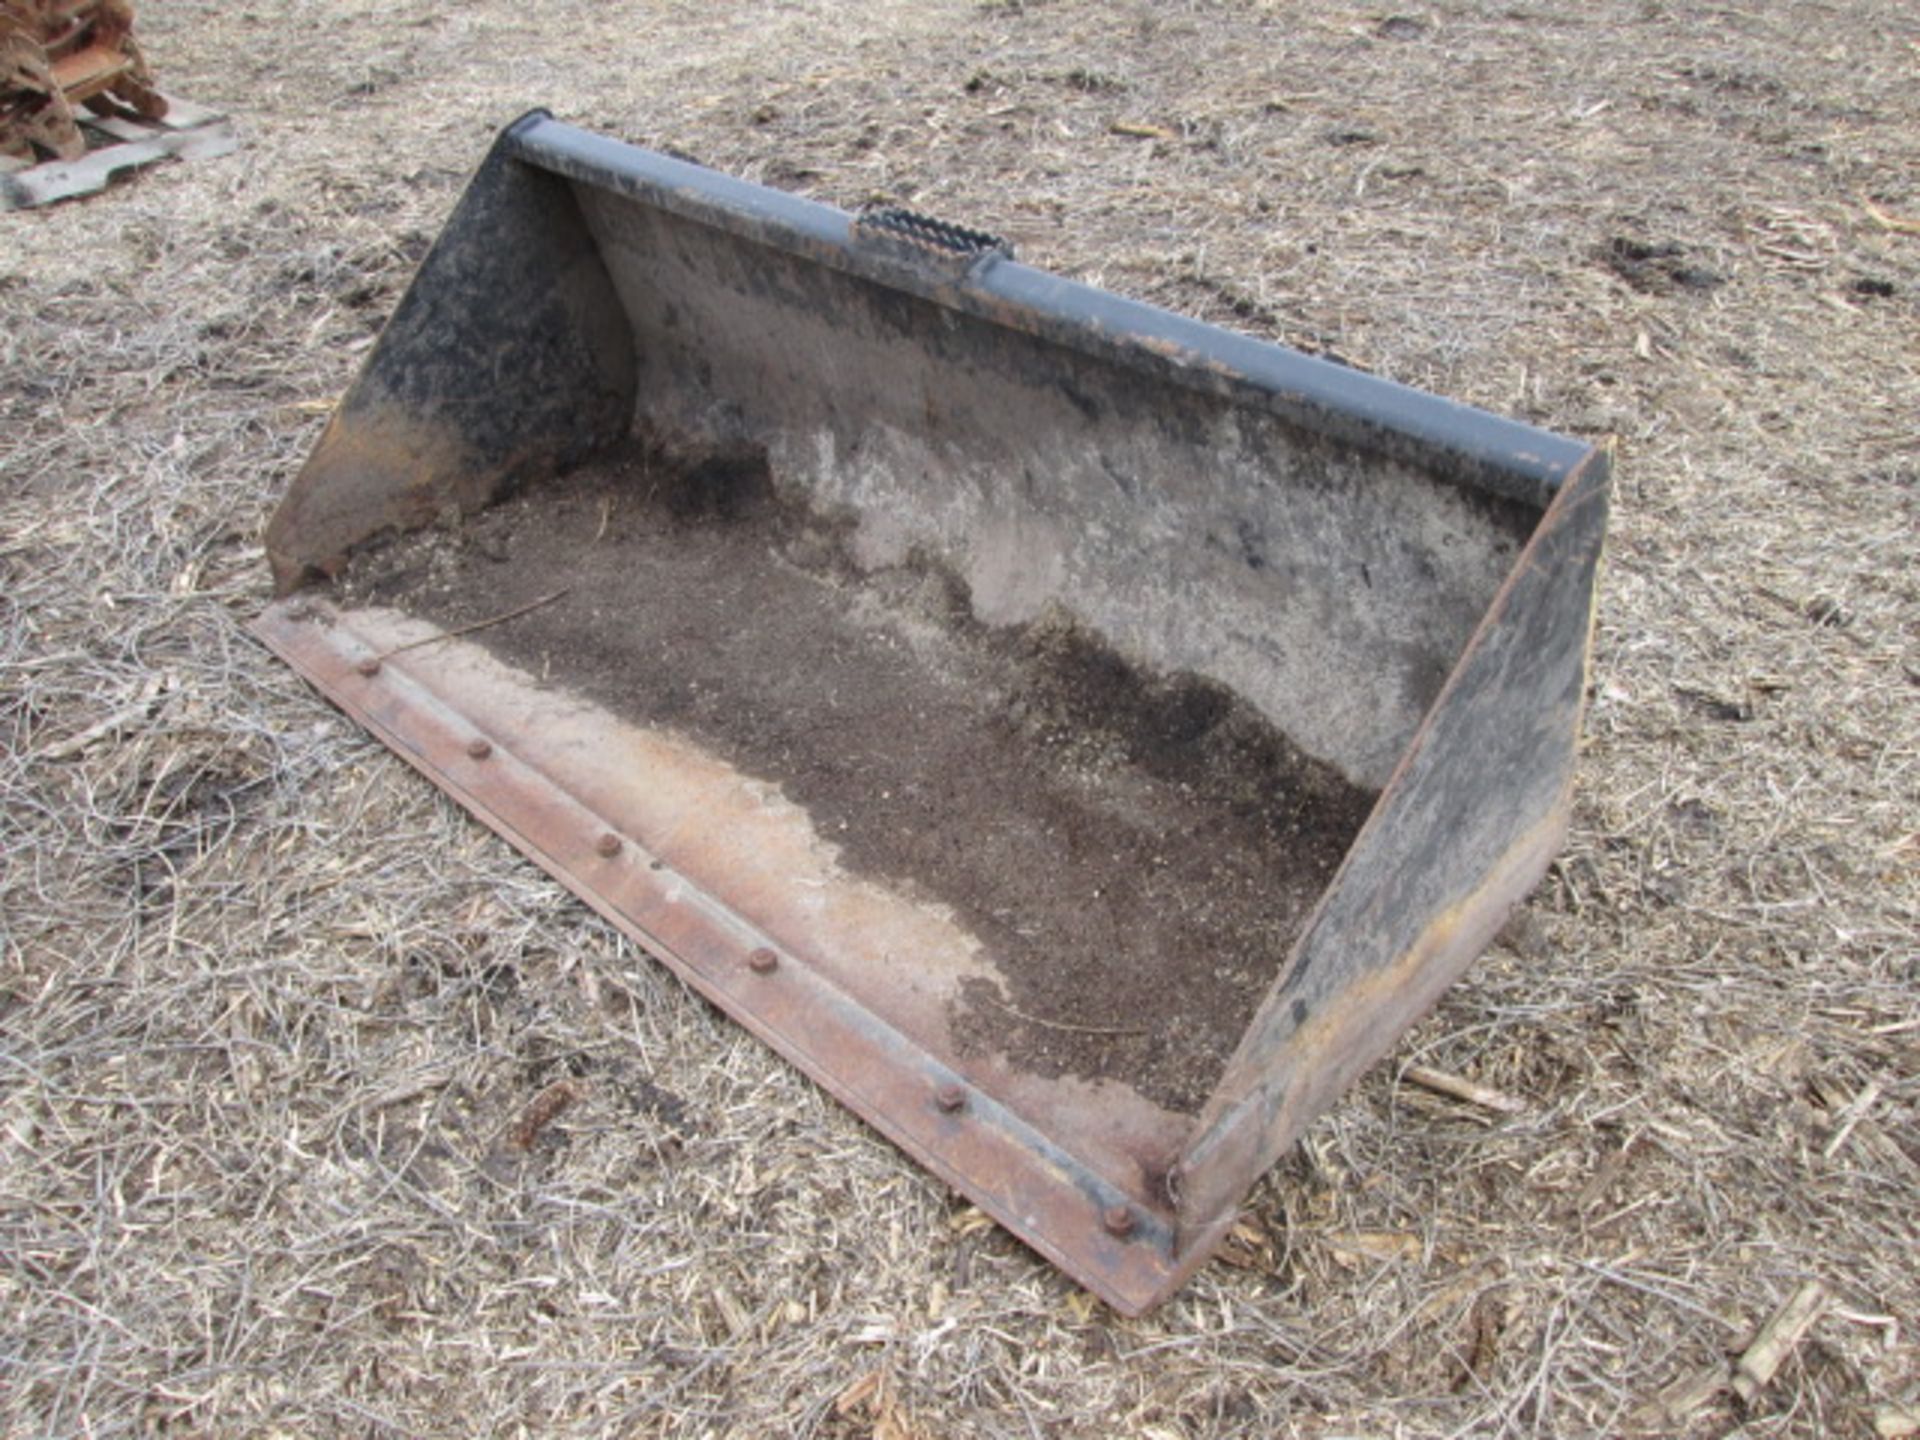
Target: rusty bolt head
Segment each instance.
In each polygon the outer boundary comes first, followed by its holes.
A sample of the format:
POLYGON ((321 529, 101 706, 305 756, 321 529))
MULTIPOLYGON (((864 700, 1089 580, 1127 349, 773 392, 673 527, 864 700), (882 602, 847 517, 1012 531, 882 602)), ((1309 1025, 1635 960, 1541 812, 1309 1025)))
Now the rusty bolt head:
POLYGON ((493 746, 486 738, 477 737, 469 742, 466 753, 475 760, 485 760, 491 755, 493 746))
POLYGON ((773 950, 762 947, 751 951, 747 958, 748 965, 756 974, 770 974, 778 968, 779 958, 773 950))
POLYGON ((381 669, 381 660, 376 657, 370 657, 360 661, 357 667, 359 673, 363 676, 370 678, 377 675, 381 669))
POLYGON ((967 1096, 964 1088, 956 1083, 949 1082, 941 1085, 935 1090, 934 1097, 936 1105, 942 1112, 955 1113, 965 1108, 967 1096))
POLYGON ((619 854, 622 848, 622 839, 612 832, 602 833, 596 843, 596 850, 601 857, 611 858, 619 854))
POLYGON ((1107 1232, 1117 1238, 1127 1238, 1134 1232, 1136 1221, 1131 1207, 1124 1205, 1115 1205, 1104 1209, 1102 1216, 1102 1223, 1107 1232))

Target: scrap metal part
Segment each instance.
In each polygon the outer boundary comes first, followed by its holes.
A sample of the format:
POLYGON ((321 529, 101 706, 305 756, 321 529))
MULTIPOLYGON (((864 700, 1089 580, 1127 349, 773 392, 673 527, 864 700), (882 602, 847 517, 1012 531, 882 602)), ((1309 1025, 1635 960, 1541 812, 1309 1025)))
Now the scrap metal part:
POLYGON ((0 154, 28 161, 41 152, 63 160, 78 159, 88 148, 76 115, 83 108, 100 116, 156 121, 166 115, 169 103, 158 91, 133 31, 134 15, 130 0, 0 0, 0 154))

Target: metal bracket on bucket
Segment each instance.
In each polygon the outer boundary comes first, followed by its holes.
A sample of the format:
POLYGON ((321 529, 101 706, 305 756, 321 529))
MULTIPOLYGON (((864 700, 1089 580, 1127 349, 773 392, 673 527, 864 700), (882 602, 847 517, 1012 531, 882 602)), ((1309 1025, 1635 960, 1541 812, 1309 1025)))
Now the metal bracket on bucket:
POLYGON ((877 253, 889 254, 909 262, 932 266, 954 278, 960 278, 989 260, 1015 258, 1012 244, 997 235, 946 222, 901 207, 877 206, 857 211, 853 223, 855 239, 877 253))
MULTIPOLYGON (((267 531, 279 598, 254 627, 268 645, 411 764, 928 1167, 1116 1308, 1134 1314, 1167 1297, 1206 1258, 1257 1177, 1445 990, 1542 874, 1567 822, 1608 493, 1606 452, 1023 267, 996 237, 897 211, 846 213, 594 136, 535 113, 508 129, 489 156, 267 531), (623 708, 592 672, 531 664, 504 625, 471 634, 408 597, 354 588, 355 569, 398 537, 538 497, 601 465, 608 496, 675 444, 688 454, 756 457, 766 494, 812 549, 835 544, 829 599, 878 575, 939 581, 967 613, 932 639, 921 615, 915 640, 1005 671, 1069 633, 1095 675, 1136 697, 1074 712, 1101 726, 1132 703, 1150 747, 1103 731, 1095 770, 1123 774, 1112 807, 1161 785, 1180 815, 1190 749, 1278 757, 1373 800, 1295 914, 1276 881, 1271 953, 1219 956, 1172 946, 1162 957, 1170 1010, 1143 1020, 1178 1028, 1182 994, 1236 964, 1258 977, 1200 1094, 1128 1068, 1130 1052, 1066 1058, 968 1022, 974 996, 1012 985, 1016 935, 929 872, 902 879, 844 849, 858 812, 829 824, 773 759, 701 725, 701 709, 623 708)), ((668 513, 651 536, 719 544, 720 504, 668 513)), ((765 559, 767 593, 813 596, 797 549, 765 559)), ((477 606, 512 613, 509 570, 479 566, 477 606)), ((862 610, 845 633, 853 646, 878 623, 862 610)), ((1024 745, 1019 724, 992 719, 990 734, 1024 745)), ((1229 829, 1250 814, 1244 798, 1220 812, 1229 829)), ((1078 896, 1090 916, 1119 899, 1078 896)))

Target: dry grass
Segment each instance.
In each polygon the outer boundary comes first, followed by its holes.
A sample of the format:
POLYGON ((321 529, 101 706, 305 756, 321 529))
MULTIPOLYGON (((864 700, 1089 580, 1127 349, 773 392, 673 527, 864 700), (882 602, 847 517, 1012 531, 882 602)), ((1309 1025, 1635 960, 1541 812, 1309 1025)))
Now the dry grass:
POLYGON ((756 16, 675 3, 617 25, 606 4, 155 4, 145 7, 150 54, 171 88, 239 116, 247 147, 0 228, 0 1426, 10 1434, 1314 1435, 1895 1434, 1920 1397, 1920 586, 1920 26, 1906 4, 1425 4, 1399 14, 1352 6, 792 3, 756 16), (496 126, 530 104, 845 204, 881 194, 1008 232, 1040 263, 1558 428, 1623 437, 1620 485, 1577 833, 1522 927, 1259 1189, 1230 1255, 1148 1320, 1119 1322, 944 1193, 336 716, 241 632, 266 590, 259 527, 496 126), (1721 1387, 1729 1358, 1810 1277, 1835 1298, 1752 1405, 1721 1387), (1395 1080, 1416 1062, 1475 1077, 1527 1102, 1505 1118, 1395 1080), (582 1095, 523 1151, 514 1128, 558 1080, 582 1095))

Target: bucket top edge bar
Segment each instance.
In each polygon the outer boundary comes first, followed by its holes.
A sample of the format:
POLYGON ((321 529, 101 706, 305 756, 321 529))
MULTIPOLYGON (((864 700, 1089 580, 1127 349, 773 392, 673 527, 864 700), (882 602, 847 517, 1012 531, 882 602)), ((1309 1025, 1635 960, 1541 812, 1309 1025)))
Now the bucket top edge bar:
POLYGON ((987 253, 965 270, 920 265, 862 247, 854 214, 581 129, 534 110, 502 131, 498 147, 514 158, 587 185, 608 189, 695 221, 719 227, 971 314, 1157 373, 1195 388, 1257 396, 1294 422, 1364 448, 1381 448, 1418 463, 1437 464, 1468 484, 1543 509, 1565 479, 1597 447, 1289 348, 1242 335, 987 253))

